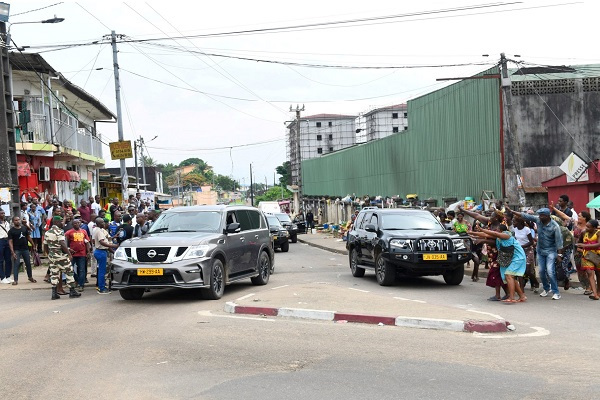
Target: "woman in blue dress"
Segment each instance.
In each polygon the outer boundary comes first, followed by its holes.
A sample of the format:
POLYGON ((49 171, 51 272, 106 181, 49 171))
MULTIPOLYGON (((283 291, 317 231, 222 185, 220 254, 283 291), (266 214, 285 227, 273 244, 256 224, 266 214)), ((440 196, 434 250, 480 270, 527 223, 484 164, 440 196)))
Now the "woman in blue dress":
POLYGON ((503 248, 509 255, 512 247, 512 257, 506 261, 506 265, 500 265, 500 273, 503 282, 507 284, 508 294, 508 298, 501 301, 507 304, 513 304, 519 302, 525 302, 527 299, 520 285, 517 280, 518 277, 523 277, 526 270, 526 256, 524 251, 519 243, 510 233, 506 225, 502 224, 499 227, 499 231, 495 231, 486 229, 480 229, 487 237, 495 239, 497 248, 499 253, 498 258, 499 264, 502 257, 503 248), (515 290, 519 296, 519 300, 515 300, 515 290))
POLYGON ((41 236, 41 226, 43 222, 43 217, 42 212, 38 209, 36 204, 31 204, 28 212, 30 224, 32 229, 31 236, 36 245, 38 252, 42 253, 41 236))

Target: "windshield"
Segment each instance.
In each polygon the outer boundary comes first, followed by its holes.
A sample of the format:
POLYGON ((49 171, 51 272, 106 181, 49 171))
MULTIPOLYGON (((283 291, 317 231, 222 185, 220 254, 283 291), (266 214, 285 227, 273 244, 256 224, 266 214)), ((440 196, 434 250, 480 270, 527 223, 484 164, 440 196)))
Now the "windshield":
POLYGON ((220 227, 222 214, 217 211, 196 211, 192 212, 175 212, 162 214, 152 226, 148 233, 173 232, 218 232, 220 227))
POLYGON ((274 216, 270 215, 267 215, 267 220, 270 227, 280 227, 281 225, 281 224, 278 218, 274 216))
POLYGON ((437 230, 444 229, 436 218, 429 214, 402 214, 385 214, 381 216, 381 229, 386 230, 437 230))
POLYGON ((283 224, 283 222, 287 222, 291 223, 291 219, 290 218, 287 214, 283 213, 279 213, 274 215, 277 217, 283 224))

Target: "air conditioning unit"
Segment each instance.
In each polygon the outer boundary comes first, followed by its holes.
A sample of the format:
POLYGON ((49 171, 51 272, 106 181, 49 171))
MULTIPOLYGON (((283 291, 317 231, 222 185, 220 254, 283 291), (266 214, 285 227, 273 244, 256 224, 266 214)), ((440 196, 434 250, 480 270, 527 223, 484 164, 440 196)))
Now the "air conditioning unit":
POLYGON ((40 167, 39 171, 38 172, 38 181, 46 181, 44 182, 50 181, 50 168, 48 167, 40 167))

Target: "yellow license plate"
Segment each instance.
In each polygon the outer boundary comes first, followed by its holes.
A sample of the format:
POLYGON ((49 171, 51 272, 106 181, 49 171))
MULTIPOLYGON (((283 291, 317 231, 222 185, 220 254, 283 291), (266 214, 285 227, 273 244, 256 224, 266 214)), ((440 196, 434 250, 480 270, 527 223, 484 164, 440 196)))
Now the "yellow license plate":
POLYGON ((446 260, 447 260, 447 254, 424 254, 423 256, 423 260, 429 261, 446 260))
POLYGON ((278 236, 273 236, 273 240, 277 240, 278 238, 278 236))
POLYGON ((141 269, 137 269, 137 275, 140 276, 146 276, 163 275, 163 269, 161 268, 139 268, 141 269))

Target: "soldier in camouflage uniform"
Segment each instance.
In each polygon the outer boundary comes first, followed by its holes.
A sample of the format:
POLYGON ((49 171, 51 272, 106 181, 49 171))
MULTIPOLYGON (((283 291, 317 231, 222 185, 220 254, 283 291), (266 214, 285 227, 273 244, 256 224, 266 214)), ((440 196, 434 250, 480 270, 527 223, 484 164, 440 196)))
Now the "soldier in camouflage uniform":
POLYGON ((61 278, 62 271, 66 274, 66 281, 70 288, 69 298, 82 296, 75 290, 76 284, 73 276, 72 261, 72 256, 67 246, 63 229, 64 226, 62 217, 58 216, 53 216, 53 226, 46 232, 45 241, 48 252, 48 256, 51 275, 52 293, 51 300, 60 299, 56 286, 61 278))

